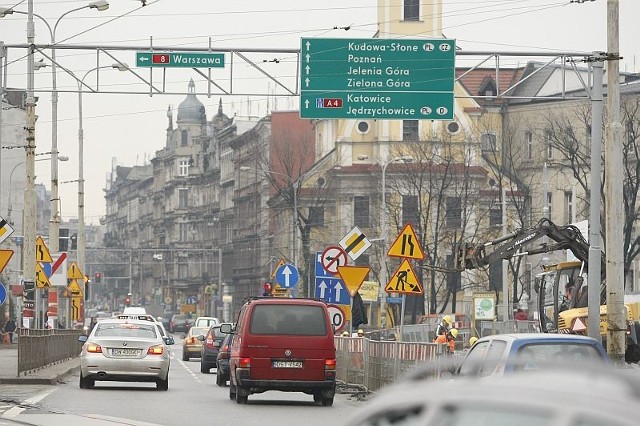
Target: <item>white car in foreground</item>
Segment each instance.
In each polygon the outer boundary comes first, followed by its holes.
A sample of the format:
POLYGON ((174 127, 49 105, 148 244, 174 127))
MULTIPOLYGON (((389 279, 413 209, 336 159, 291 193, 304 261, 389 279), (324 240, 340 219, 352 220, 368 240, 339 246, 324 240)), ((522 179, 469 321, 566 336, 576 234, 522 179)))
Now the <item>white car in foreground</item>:
POLYGON ((97 381, 150 382, 155 382, 158 390, 168 390, 170 357, 168 345, 173 344, 173 339, 169 337, 163 337, 154 323, 150 321, 127 319, 113 319, 101 321, 97 324, 89 336, 80 336, 79 340, 83 343, 80 359, 80 389, 92 389, 97 381))

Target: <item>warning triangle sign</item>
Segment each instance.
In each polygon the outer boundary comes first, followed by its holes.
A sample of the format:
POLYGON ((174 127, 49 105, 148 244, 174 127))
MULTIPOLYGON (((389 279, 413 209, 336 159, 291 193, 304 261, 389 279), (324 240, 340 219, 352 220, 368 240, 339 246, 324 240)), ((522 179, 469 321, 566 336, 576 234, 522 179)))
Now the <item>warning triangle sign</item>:
POLYGON ((419 260, 423 260, 425 256, 412 225, 408 222, 389 249, 387 255, 393 257, 398 257, 419 260))
POLYGON ((41 236, 38 236, 36 240, 36 262, 44 262, 49 263, 53 262, 53 260, 49 250, 44 240, 41 236))
POLYGON ((585 331, 587 327, 586 326, 584 322, 579 318, 576 318, 576 319, 572 328, 573 331, 576 332, 581 332, 585 331))
POLYGON ((81 287, 76 279, 71 279, 69 284, 68 287, 68 291, 72 293, 75 297, 84 295, 81 287))
POLYGON ((84 276, 76 262, 72 262, 67 272, 67 278, 70 279, 84 279, 84 276))
POLYGON ((337 269, 340 276, 345 285, 346 285, 351 297, 355 297, 355 295, 358 291, 367 275, 370 271, 370 267, 366 266, 338 266, 337 269))
POLYGON ((15 251, 11 250, 0 250, 0 273, 2 272, 8 263, 15 251))
POLYGON ((410 263, 407 259, 404 259, 400 266, 391 277, 385 288, 385 292, 390 293, 412 294, 414 295, 423 294, 424 292, 423 288, 418 279, 410 263))
POLYGON ((49 279, 46 274, 40 263, 36 263, 36 287, 39 288, 47 288, 51 286, 49 279))

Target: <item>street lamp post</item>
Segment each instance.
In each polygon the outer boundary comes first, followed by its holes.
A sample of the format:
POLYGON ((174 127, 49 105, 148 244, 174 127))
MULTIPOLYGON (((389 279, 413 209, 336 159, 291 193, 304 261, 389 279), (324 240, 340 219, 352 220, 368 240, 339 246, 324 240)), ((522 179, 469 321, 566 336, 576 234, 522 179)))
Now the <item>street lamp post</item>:
MULTIPOLYGON (((34 16, 40 19, 46 26, 49 32, 51 43, 52 73, 52 93, 51 97, 52 109, 51 160, 51 216, 49 224, 49 247, 51 251, 57 252, 59 248, 59 229, 60 219, 59 215, 60 211, 59 206, 58 158, 57 139, 58 103, 56 58, 55 54, 56 32, 59 23, 64 17, 73 12, 88 8, 103 11, 109 9, 109 3, 105 0, 97 0, 83 6, 72 9, 62 14, 56 21, 52 29, 47 20, 39 14, 31 13, 34 16)), ((28 15, 28 12, 19 11, 12 8, 0 8, 0 18, 10 14, 23 14, 28 15)))
MULTIPOLYGON (((384 250, 386 247, 387 236, 388 232, 387 228, 386 211, 386 172, 389 164, 399 162, 409 163, 413 161, 413 157, 406 155, 408 156, 399 156, 390 158, 384 162, 377 160, 376 161, 381 167, 381 203, 380 214, 381 234, 380 238, 383 246, 383 253, 380 271, 380 285, 379 289, 380 305, 381 329, 386 328, 386 320, 387 296, 384 288, 387 282, 387 274, 386 255, 384 255, 384 250)), ((366 155, 359 155, 358 160, 364 160, 370 158, 366 155)))
POLYGON ((91 72, 105 68, 113 68, 122 71, 128 71, 129 67, 125 64, 121 63, 116 63, 109 66, 102 66, 96 67, 86 72, 82 78, 78 80, 78 106, 79 110, 78 117, 79 122, 78 135, 78 152, 79 158, 78 181, 78 227, 77 250, 77 255, 78 265, 81 271, 84 271, 85 261, 86 240, 85 233, 84 200, 84 175, 83 170, 84 164, 84 137, 83 126, 82 103, 82 99, 84 80, 91 72))

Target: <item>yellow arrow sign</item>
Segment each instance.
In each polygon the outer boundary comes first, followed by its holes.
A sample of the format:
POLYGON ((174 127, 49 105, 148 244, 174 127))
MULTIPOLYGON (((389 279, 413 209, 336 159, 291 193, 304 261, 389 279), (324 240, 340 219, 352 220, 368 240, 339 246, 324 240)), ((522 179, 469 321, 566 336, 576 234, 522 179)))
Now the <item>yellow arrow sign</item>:
POLYGON ((0 273, 2 272, 8 263, 12 256, 14 252, 13 250, 0 250, 0 273))
POLYGON ((41 262, 53 263, 52 257, 48 248, 44 240, 41 236, 38 236, 36 240, 36 261, 41 262))
POLYGON ((411 265, 407 259, 404 259, 400 266, 393 275, 385 288, 385 292, 390 293, 415 294, 423 294, 423 289, 411 265))
POLYGON ((82 319, 81 314, 81 297, 76 297, 74 296, 71 300, 71 302, 72 320, 76 321, 80 321, 82 319))
POLYGON ((370 267, 366 266, 338 266, 338 273, 346 286, 352 298, 356 296, 355 295, 358 291, 364 280, 370 271, 370 267))
POLYGON ((419 260, 423 260, 425 256, 412 225, 407 223, 390 248, 387 254, 388 256, 406 258, 419 260))
POLYGON ((75 261, 70 263, 71 264, 68 269, 67 278, 70 279, 84 279, 84 275, 75 261))
POLYGON ((74 296, 75 298, 75 295, 83 296, 84 293, 80 285, 76 279, 71 279, 70 283, 67 288, 68 288, 69 293, 70 291, 74 296))
POLYGON ((40 263, 36 263, 36 272, 35 270, 36 278, 36 287, 39 288, 47 288, 51 286, 49 279, 43 269, 40 263))

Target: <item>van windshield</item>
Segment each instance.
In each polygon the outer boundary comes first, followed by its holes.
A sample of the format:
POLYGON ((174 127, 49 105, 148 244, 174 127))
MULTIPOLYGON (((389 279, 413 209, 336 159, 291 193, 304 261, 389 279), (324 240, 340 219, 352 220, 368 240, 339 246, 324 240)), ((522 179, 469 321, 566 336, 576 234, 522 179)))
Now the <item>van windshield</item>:
POLYGON ((250 334, 275 335, 291 335, 322 336, 327 334, 327 325, 324 311, 321 306, 301 305, 270 305, 266 304, 255 306, 252 315, 250 329, 250 334))

